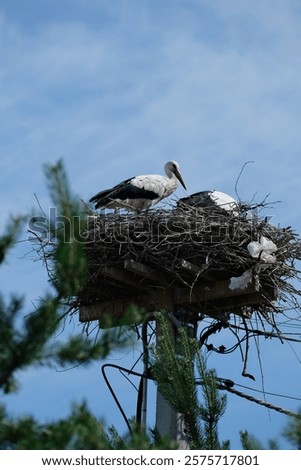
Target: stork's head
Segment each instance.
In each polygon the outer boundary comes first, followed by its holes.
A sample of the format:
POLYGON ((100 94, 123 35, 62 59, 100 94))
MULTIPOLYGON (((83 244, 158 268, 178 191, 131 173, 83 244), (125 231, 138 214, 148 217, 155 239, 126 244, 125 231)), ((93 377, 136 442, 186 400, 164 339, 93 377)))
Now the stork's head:
POLYGON ((178 163, 175 161, 170 161, 166 163, 164 168, 166 173, 169 178, 173 178, 173 174, 178 180, 184 188, 185 190, 187 189, 184 182, 180 172, 180 168, 178 163))

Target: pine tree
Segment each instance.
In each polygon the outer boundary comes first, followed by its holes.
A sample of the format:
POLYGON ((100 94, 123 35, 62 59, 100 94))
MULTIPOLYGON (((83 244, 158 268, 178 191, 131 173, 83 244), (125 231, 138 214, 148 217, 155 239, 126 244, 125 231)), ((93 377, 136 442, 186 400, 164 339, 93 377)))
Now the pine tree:
MULTIPOLYGON (((44 365, 57 364, 64 366, 81 363, 87 364, 92 360, 106 357, 111 348, 121 347, 127 341, 122 330, 108 330, 98 337, 98 341, 83 334, 70 337, 68 341, 63 344, 57 342, 55 346, 50 342, 65 316, 68 309, 68 300, 75 295, 83 280, 85 269, 85 259, 80 238, 82 221, 78 222, 80 206, 76 199, 71 194, 62 162, 52 167, 46 166, 45 171, 53 204, 60 212, 60 220, 65 223, 58 225, 44 216, 37 218, 30 217, 30 228, 42 226, 35 225, 35 221, 44 222, 43 231, 44 238, 40 237, 40 233, 34 237, 31 229, 31 240, 38 244, 39 250, 43 250, 43 260, 46 264, 47 270, 50 253, 53 260, 53 269, 48 271, 53 288, 51 293, 46 293, 31 312, 23 312, 24 299, 22 295, 11 295, 8 301, 4 301, 4 296, 0 295, 0 388, 6 393, 10 393, 16 389, 15 373, 33 365, 44 365), (45 232, 45 227, 50 229, 45 232)), ((29 217, 24 216, 11 219, 0 238, 0 264, 5 260, 8 253, 18 239, 21 230, 29 217)))

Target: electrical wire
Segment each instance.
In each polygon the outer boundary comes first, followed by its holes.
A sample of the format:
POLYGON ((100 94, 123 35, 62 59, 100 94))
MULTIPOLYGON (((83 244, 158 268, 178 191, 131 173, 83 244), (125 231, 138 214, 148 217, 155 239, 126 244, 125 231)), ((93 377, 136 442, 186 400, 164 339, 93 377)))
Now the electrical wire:
MULTIPOLYGON (((250 387, 246 387, 235 383, 235 382, 230 379, 217 378, 217 388, 228 392, 236 395, 265 407, 273 410, 299 419, 301 418, 300 414, 285 409, 279 406, 277 406, 252 396, 239 391, 233 388, 234 386, 238 386, 267 395, 271 395, 281 397, 283 397, 296 400, 301 401, 301 398, 292 397, 273 393, 264 391, 264 392, 250 387)), ((196 385, 202 385, 203 381, 199 379, 195 380, 196 385)))
MULTIPOLYGON (((287 395, 277 393, 273 392, 269 392, 258 389, 240 384, 235 382, 231 379, 227 379, 218 377, 216 377, 216 381, 222 383, 229 388, 235 387, 234 386, 243 388, 254 392, 277 397, 282 398, 290 399, 292 400, 301 401, 301 397, 295 397, 287 395)), ((202 384, 202 380, 200 379, 196 379, 196 384, 200 385, 202 384)))
POLYGON ((219 388, 226 391, 234 394, 241 397, 265 407, 284 414, 300 419, 300 414, 292 412, 292 411, 284 409, 284 408, 277 406, 274 405, 265 401, 261 400, 234 389, 223 385, 219 385, 219 388))
MULTIPOLYGON (((235 387, 240 387, 249 390, 267 395, 273 396, 281 398, 291 399, 292 400, 301 401, 301 398, 277 393, 264 391, 263 393, 263 391, 252 387, 246 386, 236 383, 233 382, 233 385, 237 386, 235 387)), ((217 379, 223 381, 228 379, 217 379)))
MULTIPOLYGON (((106 384, 119 410, 124 420, 131 435, 133 434, 132 427, 131 429, 130 423, 124 411, 116 394, 115 393, 113 388, 110 383, 106 373, 105 370, 107 368, 112 368, 116 369, 120 371, 126 372, 129 374, 140 377, 143 377, 143 374, 134 371, 123 367, 112 364, 106 363, 101 367, 101 371, 106 384)), ((138 390, 138 396, 139 394, 139 388, 138 390)))
MULTIPOLYGON (((147 330, 152 318, 147 318, 142 326, 141 336, 143 347, 143 352, 141 356, 143 357, 143 373, 139 373, 129 369, 113 364, 107 363, 103 365, 101 369, 103 377, 108 388, 125 422, 131 435, 133 432, 130 423, 118 398, 109 380, 105 371, 106 368, 113 368, 118 370, 133 385, 137 392, 136 417, 136 422, 138 426, 142 425, 146 426, 147 397, 147 380, 151 378, 149 365, 148 344, 148 339, 147 330), (138 389, 129 379, 123 372, 127 373, 129 375, 133 375, 140 378, 138 389)), ((152 337, 153 333, 151 333, 150 338, 152 337)))

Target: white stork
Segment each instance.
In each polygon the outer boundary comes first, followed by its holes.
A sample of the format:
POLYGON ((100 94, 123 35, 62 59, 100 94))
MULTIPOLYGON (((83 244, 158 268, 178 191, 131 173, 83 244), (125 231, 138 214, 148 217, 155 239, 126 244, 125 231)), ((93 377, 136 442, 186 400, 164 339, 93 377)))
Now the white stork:
POLYGON ((173 193, 177 188, 180 182, 184 189, 187 189, 180 173, 179 164, 174 161, 170 161, 165 164, 165 170, 166 176, 153 174, 147 175, 142 175, 131 178, 124 181, 110 189, 101 191, 91 198, 89 202, 95 203, 95 208, 124 208, 137 211, 148 209, 173 193))
POLYGON ((187 197, 183 198, 178 201, 178 205, 180 206, 184 204, 195 207, 214 207, 224 212, 229 212, 237 216, 239 207, 238 202, 232 197, 222 192, 214 190, 210 190, 208 191, 203 191, 195 193, 187 197))

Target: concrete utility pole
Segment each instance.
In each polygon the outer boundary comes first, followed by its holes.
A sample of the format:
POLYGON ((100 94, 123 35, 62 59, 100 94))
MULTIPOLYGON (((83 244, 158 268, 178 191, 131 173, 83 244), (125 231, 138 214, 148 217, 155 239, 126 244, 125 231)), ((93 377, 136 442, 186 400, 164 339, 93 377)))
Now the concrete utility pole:
MULTIPOLYGON (((185 430, 185 425, 183 415, 175 410, 167 400, 162 396, 161 392, 157 388, 156 415, 156 429, 161 437, 168 436, 177 443, 180 449, 185 450, 189 449, 187 437, 185 430)), ((176 316, 169 312, 170 326, 172 331, 173 331, 175 342, 178 334, 178 328, 185 328, 191 337, 195 337, 195 328, 189 321, 189 313, 181 315, 181 322, 178 315, 176 316)), ((156 328, 157 340, 157 345, 160 341, 160 329, 157 324, 156 328)))
POLYGON ((179 449, 185 450, 189 449, 187 438, 185 432, 184 421, 183 416, 174 409, 170 404, 162 395, 158 389, 157 393, 156 414, 156 429, 161 437, 168 436, 174 441, 178 443, 179 449))

